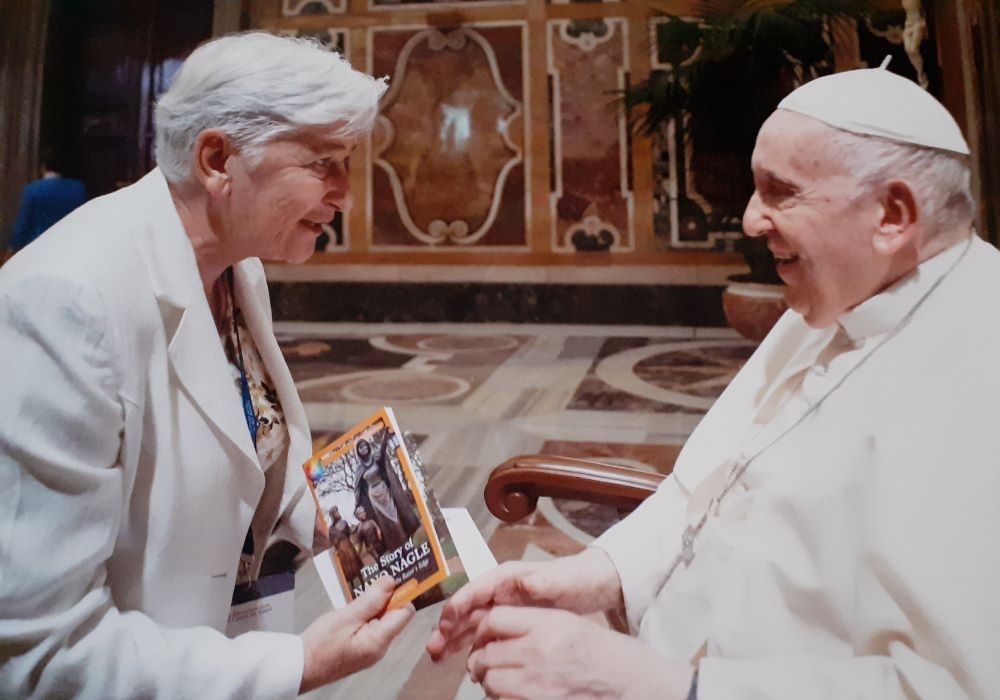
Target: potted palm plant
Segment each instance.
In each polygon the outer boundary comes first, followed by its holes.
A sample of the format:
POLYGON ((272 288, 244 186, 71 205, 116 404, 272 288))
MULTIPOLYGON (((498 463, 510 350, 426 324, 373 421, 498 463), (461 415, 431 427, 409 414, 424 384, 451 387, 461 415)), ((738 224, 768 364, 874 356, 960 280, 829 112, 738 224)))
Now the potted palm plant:
MULTIPOLYGON (((868 0, 704 0, 697 4, 698 21, 671 15, 666 0, 650 0, 649 6, 665 18, 656 23, 659 62, 667 67, 621 93, 621 102, 634 129, 648 136, 664 138, 672 124, 677 153, 684 153, 689 140, 699 153, 698 139, 711 143, 715 161, 711 163, 732 199, 745 203, 754 191, 749 162, 759 128, 786 94, 801 82, 832 71, 832 50, 826 35, 832 17, 861 18, 876 11, 868 0)), ((729 324, 747 337, 761 340, 784 310, 782 284, 765 240, 742 237, 733 245, 744 257, 751 271, 733 278, 722 299, 729 324)), ((678 215, 681 228, 695 229, 709 225, 703 211, 689 199, 685 168, 677 168, 678 215)))

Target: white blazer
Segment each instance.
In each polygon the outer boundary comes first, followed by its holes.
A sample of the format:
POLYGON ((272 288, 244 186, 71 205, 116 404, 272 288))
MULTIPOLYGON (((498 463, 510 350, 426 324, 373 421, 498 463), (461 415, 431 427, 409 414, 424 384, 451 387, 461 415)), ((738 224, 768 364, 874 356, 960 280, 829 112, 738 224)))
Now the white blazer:
MULTIPOLYGON (((0 272, 0 675, 0 697, 78 697, 277 698, 297 695, 304 655, 297 635, 252 633, 231 641, 223 635, 239 557, 250 524, 258 544, 282 538, 310 550, 316 512, 300 466, 310 453, 310 439, 304 411, 272 331, 265 278, 259 260, 245 260, 235 268, 236 298, 277 390, 288 424, 290 443, 286 461, 264 472, 259 464, 202 285, 193 252, 159 170, 154 170, 133 186, 86 204, 12 259, 0 272)), ((265 547, 257 546, 256 568, 265 547)))

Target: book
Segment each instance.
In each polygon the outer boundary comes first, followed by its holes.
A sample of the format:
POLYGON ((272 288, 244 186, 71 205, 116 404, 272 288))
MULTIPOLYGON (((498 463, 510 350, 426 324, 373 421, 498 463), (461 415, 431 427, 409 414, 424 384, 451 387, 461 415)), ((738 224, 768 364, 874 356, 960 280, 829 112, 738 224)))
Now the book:
POLYGON ((345 604, 362 594, 374 579, 387 571, 398 583, 389 605, 391 609, 411 602, 420 607, 436 602, 467 581, 443 516, 413 451, 407 447, 390 408, 382 409, 312 456, 303 466, 316 503, 326 525, 331 548, 314 559, 336 607, 340 596, 345 604))

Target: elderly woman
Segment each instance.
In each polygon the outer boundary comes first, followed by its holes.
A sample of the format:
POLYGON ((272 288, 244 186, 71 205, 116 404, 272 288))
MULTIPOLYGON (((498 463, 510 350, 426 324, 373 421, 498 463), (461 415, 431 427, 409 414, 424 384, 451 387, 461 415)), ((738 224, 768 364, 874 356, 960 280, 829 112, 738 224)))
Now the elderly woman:
POLYGON ((393 588, 385 579, 349 607, 320 617, 301 636, 255 631, 230 639, 223 635, 235 586, 257 577, 266 548, 282 539, 309 554, 317 514, 300 466, 311 449, 305 414, 272 332, 267 292, 260 259, 301 263, 311 255, 322 225, 351 203, 345 163, 356 143, 371 130, 384 84, 353 70, 343 59, 310 42, 255 33, 212 40, 193 53, 156 109, 158 167, 134 185, 83 206, 3 268, 0 278, 0 576, 0 697, 290 697, 376 662, 413 612, 383 612, 393 588))

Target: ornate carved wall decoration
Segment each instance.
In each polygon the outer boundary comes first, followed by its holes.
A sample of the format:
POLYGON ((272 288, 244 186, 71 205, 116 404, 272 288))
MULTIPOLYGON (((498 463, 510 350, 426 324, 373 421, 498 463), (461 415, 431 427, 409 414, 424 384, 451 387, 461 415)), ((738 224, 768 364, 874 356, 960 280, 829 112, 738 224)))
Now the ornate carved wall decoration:
POLYGON ((524 34, 523 22, 466 26, 448 30, 384 28, 371 30, 372 74, 391 74, 390 89, 384 98, 373 136, 370 204, 373 248, 427 246, 439 249, 468 248, 522 247, 526 246, 525 113, 523 78, 524 34))
POLYGON ((345 13, 347 8, 347 0, 282 0, 282 15, 287 16, 312 15, 337 14, 345 13))
POLYGON ((614 102, 614 94, 625 87, 629 69, 626 21, 622 18, 552 20, 548 22, 548 71, 550 79, 553 178, 550 199, 554 250, 633 250, 633 199, 630 172, 630 144, 626 118, 614 102))

